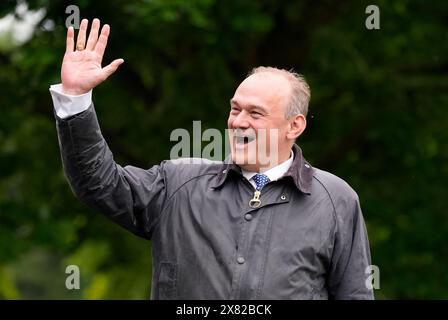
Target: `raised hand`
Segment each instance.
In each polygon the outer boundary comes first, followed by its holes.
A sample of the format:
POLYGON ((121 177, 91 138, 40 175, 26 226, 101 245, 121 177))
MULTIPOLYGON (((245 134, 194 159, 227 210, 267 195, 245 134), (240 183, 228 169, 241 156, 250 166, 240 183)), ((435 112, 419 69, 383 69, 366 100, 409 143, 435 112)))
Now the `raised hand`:
POLYGON ((101 65, 110 32, 110 27, 106 23, 103 27, 99 36, 100 23, 100 19, 94 19, 90 33, 86 45, 86 33, 88 25, 88 20, 84 19, 81 22, 75 49, 74 34, 74 27, 69 27, 67 32, 66 49, 61 69, 61 77, 64 94, 78 95, 86 93, 108 78, 113 73, 117 70, 118 66, 125 61, 122 59, 116 59, 102 69, 101 65))

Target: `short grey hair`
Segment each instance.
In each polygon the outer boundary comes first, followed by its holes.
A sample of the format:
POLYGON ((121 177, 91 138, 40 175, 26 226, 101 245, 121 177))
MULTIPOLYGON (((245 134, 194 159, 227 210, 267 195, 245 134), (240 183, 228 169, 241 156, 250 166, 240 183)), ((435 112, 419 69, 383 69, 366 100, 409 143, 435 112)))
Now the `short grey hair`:
POLYGON ((287 120, 299 114, 307 115, 308 111, 308 107, 311 96, 310 88, 308 84, 303 76, 297 73, 292 70, 281 69, 273 67, 259 66, 251 70, 247 76, 248 77, 254 74, 261 73, 271 73, 278 74, 283 76, 290 82, 291 86, 291 96, 285 110, 285 116, 287 120))

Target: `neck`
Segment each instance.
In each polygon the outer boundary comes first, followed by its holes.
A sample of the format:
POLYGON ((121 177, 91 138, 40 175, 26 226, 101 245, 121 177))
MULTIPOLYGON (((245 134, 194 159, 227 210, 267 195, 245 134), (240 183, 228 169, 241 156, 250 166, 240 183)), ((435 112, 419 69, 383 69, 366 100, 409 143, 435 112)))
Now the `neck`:
POLYGON ((240 168, 247 171, 261 173, 281 164, 286 161, 292 156, 292 152, 291 148, 279 153, 279 156, 276 161, 274 158, 274 160, 270 157, 267 162, 266 164, 259 164, 261 163, 253 164, 239 164, 240 168))

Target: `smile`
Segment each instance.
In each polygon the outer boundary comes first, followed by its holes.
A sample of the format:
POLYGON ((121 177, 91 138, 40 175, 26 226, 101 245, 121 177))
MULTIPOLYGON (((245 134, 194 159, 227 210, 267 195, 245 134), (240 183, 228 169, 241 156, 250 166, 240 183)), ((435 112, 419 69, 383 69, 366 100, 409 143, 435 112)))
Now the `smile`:
POLYGON ((235 140, 236 144, 243 145, 245 145, 255 140, 256 137, 253 135, 249 136, 235 136, 235 140))

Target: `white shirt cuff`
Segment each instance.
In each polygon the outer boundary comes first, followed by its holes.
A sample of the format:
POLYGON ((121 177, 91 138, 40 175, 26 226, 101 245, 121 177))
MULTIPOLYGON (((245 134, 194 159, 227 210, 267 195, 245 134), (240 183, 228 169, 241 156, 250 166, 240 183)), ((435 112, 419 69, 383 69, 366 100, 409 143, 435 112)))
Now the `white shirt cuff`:
POLYGON ((92 102, 92 90, 84 94, 80 95, 70 95, 63 93, 62 88, 62 84, 58 84, 54 85, 51 85, 49 89, 52 97, 54 108, 58 117, 62 119, 75 115, 84 111, 88 109, 92 102))

